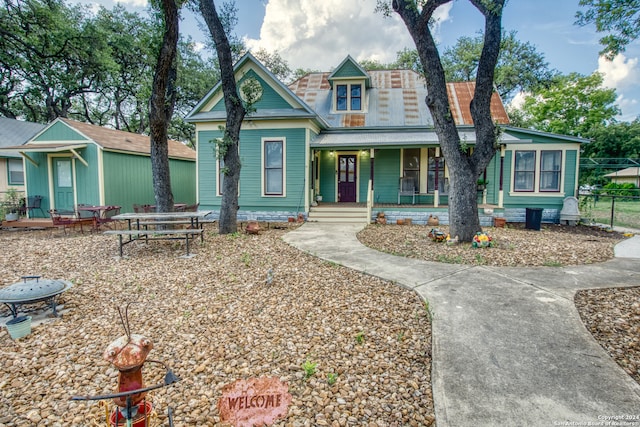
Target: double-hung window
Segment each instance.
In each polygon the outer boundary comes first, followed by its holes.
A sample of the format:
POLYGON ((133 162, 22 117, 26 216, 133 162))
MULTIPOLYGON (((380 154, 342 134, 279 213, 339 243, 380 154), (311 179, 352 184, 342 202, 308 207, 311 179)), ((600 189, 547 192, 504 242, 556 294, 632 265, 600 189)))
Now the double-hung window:
POLYGON ((436 186, 436 182, 440 194, 448 194, 448 185, 447 180, 445 177, 445 161, 443 156, 436 157, 436 148, 428 148, 428 163, 427 186, 428 193, 434 193, 436 186))
POLYGON ((411 149, 403 149, 403 176, 406 177, 413 178, 414 188, 414 192, 419 192, 420 186, 420 148, 415 148, 411 149))
POLYGON ((541 151, 540 168, 540 178, 539 191, 544 192, 556 192, 560 191, 561 161, 562 157, 560 150, 555 151, 541 151))
POLYGON ((362 93, 360 84, 353 84, 350 86, 351 90, 351 110, 361 110, 361 99, 362 93))
POLYGON ((285 196, 285 139, 265 139, 263 142, 263 194, 267 196, 285 196))
POLYGON ((335 87, 336 98, 335 99, 335 107, 336 111, 363 111, 362 103, 363 93, 362 84, 337 84, 335 87))
POLYGON ((220 197, 222 195, 224 186, 225 170, 224 163, 224 159, 223 157, 219 155, 217 159, 218 177, 217 188, 217 193, 220 197))
POLYGON ((12 159, 8 159, 8 185, 24 185, 24 174, 23 163, 22 159, 12 159))
POLYGON ((533 192, 535 183, 535 175, 536 151, 515 151, 515 162, 514 185, 514 191, 529 192, 533 192))
POLYGON ((337 85, 336 88, 336 109, 342 111, 348 110, 347 109, 348 104, 347 101, 347 97, 348 93, 347 89, 347 85, 337 85))

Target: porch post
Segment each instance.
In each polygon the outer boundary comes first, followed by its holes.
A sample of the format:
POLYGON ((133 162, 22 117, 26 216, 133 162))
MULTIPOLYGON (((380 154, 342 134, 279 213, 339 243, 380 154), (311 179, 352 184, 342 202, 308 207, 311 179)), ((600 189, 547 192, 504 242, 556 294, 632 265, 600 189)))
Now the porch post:
POLYGON ((439 146, 435 148, 435 164, 434 195, 434 207, 438 207, 439 205, 439 162, 440 152, 440 148, 439 146))
POLYGON ((374 165, 375 149, 371 148, 373 149, 370 149, 370 174, 371 188, 373 192, 374 186, 374 165))
POLYGON ((503 187, 504 169, 504 160, 506 151, 505 149, 505 145, 501 145, 500 150, 500 167, 499 186, 499 190, 498 207, 502 208, 503 207, 504 195, 503 187))

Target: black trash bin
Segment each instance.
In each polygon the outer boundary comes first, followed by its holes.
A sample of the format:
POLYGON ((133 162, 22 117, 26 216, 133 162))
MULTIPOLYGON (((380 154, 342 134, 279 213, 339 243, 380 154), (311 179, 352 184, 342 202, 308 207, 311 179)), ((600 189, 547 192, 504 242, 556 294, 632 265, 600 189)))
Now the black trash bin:
POLYGON ((542 214, 543 208, 526 208, 526 219, 525 228, 528 229, 540 231, 541 227, 542 214))

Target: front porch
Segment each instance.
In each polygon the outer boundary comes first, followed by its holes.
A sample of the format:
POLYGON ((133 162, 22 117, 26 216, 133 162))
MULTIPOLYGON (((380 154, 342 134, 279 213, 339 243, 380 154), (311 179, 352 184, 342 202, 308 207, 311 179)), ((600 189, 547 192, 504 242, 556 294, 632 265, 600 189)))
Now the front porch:
MULTIPOLYGON (((343 222, 366 223, 374 222, 379 212, 384 212, 388 224, 396 224, 398 220, 411 219, 412 224, 426 225, 430 216, 437 217, 440 224, 445 225, 449 223, 448 206, 444 205, 437 206, 426 204, 411 204, 375 203, 369 208, 366 203, 338 203, 320 202, 315 206, 311 206, 307 220, 310 221, 339 223, 343 222)), ((505 210, 496 205, 486 204, 478 204, 480 226, 494 226, 494 217, 505 217, 505 210)))

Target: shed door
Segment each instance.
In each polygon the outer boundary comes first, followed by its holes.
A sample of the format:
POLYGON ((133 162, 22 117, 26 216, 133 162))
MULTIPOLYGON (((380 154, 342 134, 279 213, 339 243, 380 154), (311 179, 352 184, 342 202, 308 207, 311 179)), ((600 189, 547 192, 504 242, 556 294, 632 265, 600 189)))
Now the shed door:
POLYGON ((74 211, 74 194, 72 170, 71 158, 54 158, 53 161, 54 198, 55 196, 54 204, 55 208, 60 211, 74 211))
POLYGON ((338 184, 338 202, 356 202, 356 159, 357 161, 356 155, 340 155, 338 158, 339 167, 338 184))

